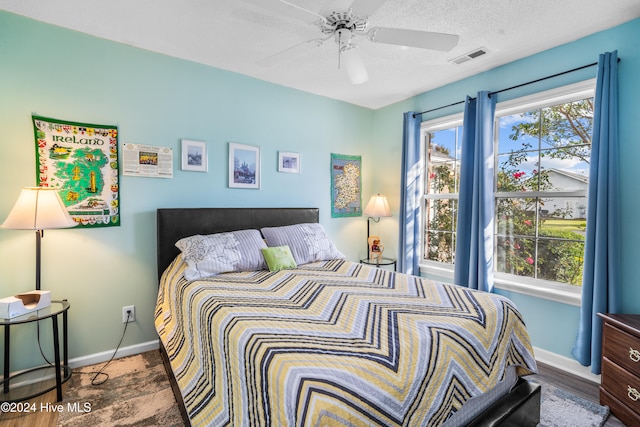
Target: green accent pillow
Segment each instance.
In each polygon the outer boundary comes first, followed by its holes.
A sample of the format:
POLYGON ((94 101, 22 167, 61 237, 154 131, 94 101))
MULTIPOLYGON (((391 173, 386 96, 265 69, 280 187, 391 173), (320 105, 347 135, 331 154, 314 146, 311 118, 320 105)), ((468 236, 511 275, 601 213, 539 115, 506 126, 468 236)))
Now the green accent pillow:
POLYGON ((269 269, 272 272, 284 269, 293 269, 297 267, 297 265, 290 249, 288 245, 286 246, 281 246, 262 248, 262 253, 269 269))

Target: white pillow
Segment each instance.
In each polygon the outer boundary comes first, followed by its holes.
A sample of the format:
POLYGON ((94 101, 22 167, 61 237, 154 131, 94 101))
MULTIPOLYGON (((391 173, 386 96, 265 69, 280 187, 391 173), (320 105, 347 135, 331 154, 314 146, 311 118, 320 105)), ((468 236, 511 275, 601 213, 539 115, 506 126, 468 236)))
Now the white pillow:
POLYGON ((261 249, 267 247, 258 230, 240 230, 238 231, 208 235, 195 235, 181 239, 176 244, 182 253, 183 260, 189 265, 183 274, 187 280, 195 280, 213 276, 217 274, 226 272, 253 271, 264 269, 265 265, 261 249))
POLYGON ((345 257, 336 247, 326 234, 324 228, 318 223, 307 223, 288 226, 262 228, 261 231, 266 240, 269 247, 284 246, 289 246, 296 262, 299 265, 306 264, 312 262, 334 259, 344 259, 345 257))

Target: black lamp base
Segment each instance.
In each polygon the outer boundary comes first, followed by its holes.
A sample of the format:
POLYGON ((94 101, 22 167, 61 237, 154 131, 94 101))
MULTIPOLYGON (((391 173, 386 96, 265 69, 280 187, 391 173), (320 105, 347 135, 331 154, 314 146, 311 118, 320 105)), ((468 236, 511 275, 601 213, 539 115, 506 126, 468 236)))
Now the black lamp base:
POLYGON ((380 218, 376 219, 371 217, 368 217, 367 220, 367 238, 366 243, 367 248, 366 253, 366 258, 370 258, 369 249, 370 227, 370 222, 368 221, 372 220, 377 223, 380 221, 380 218))
POLYGON ((36 270, 35 275, 36 273, 35 280, 36 290, 41 290, 41 240, 43 236, 43 230, 35 230, 36 234, 36 270))

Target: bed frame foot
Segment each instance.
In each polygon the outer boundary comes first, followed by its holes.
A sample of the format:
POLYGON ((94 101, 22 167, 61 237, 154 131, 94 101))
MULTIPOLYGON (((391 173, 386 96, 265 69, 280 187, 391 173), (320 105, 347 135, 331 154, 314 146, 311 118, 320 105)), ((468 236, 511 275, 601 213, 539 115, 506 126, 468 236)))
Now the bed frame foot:
POLYGON ((469 425, 475 427, 492 427, 497 426, 506 427, 510 426, 519 427, 533 427, 538 426, 540 419, 541 386, 521 378, 511 392, 506 396, 473 420, 469 425))

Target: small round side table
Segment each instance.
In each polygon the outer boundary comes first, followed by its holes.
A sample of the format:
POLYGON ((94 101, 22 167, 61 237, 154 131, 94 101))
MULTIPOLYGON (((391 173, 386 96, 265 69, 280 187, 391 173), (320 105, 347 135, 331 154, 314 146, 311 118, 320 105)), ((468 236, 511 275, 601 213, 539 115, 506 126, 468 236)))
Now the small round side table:
POLYGON ((4 328, 4 377, 0 389, 0 402, 15 402, 30 399, 56 389, 58 402, 62 401, 62 384, 71 377, 71 369, 68 365, 68 348, 67 315, 70 305, 67 300, 61 301, 52 301, 50 306, 45 308, 8 319, 0 317, 0 323, 4 328), (10 375, 10 329, 18 325, 41 321, 50 318, 52 322, 53 343, 55 360, 54 365, 45 365, 10 375), (10 387, 12 380, 23 379, 27 382, 34 376, 45 379, 41 382, 40 389, 34 391, 33 387, 10 387), (58 318, 62 314, 62 334, 63 338, 62 361, 60 355, 60 347, 58 318), (54 370, 55 382, 48 378, 52 375, 38 371, 54 370), (36 371, 39 375, 33 375, 36 371))
POLYGON ((393 265, 393 272, 397 271, 397 260, 389 258, 376 259, 366 258, 360 260, 360 263, 377 266, 393 265))

